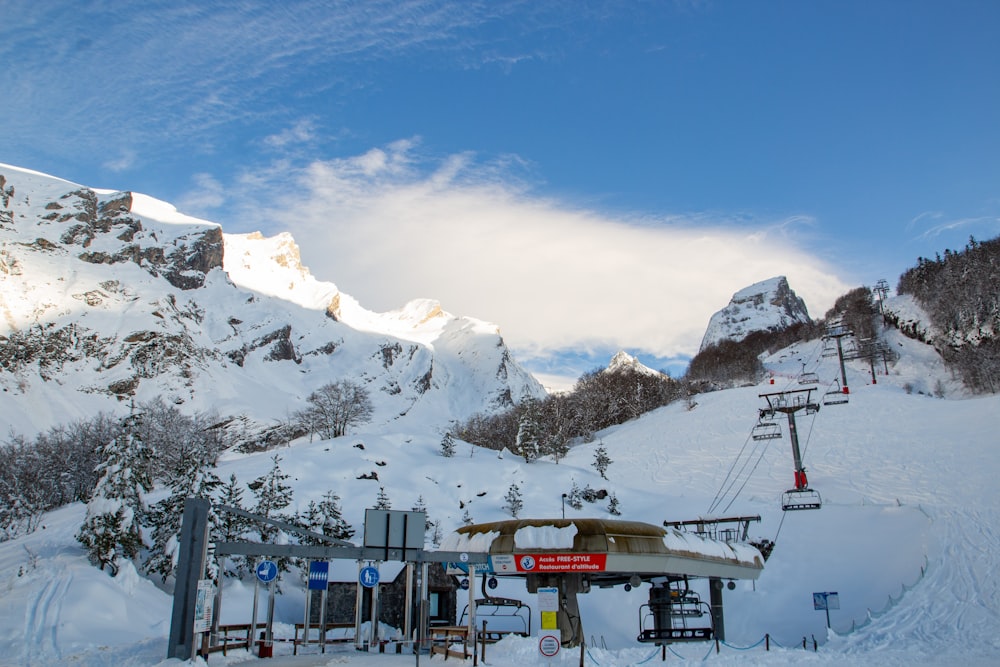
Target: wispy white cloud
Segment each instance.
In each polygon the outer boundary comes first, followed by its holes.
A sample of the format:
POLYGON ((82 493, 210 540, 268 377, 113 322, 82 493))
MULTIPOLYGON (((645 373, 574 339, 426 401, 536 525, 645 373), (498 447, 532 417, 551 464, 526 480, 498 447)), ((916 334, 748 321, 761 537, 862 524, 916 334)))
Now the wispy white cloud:
POLYGON ((468 154, 453 155, 429 166, 418 154, 414 142, 404 141, 348 158, 312 162, 296 169, 284 164, 268 172, 257 171, 243 180, 244 193, 267 192, 268 201, 246 200, 237 219, 263 227, 265 232, 292 231, 311 270, 375 310, 391 310, 416 297, 435 298, 449 311, 499 323, 508 341, 525 360, 561 349, 632 349, 663 357, 695 353, 711 315, 745 285, 783 274, 819 317, 847 287, 822 259, 798 246, 789 228, 808 223, 807 217, 734 221, 702 215, 651 219, 607 214, 532 194, 519 181, 504 181, 495 165, 482 164, 468 154), (275 198, 275 182, 285 179, 275 198))
MULTIPOLYGON (((0 124, 8 134, 53 153, 105 151, 109 140, 135 145, 142 156, 154 160, 143 147, 192 147, 216 142, 220 128, 272 118, 283 123, 292 114, 291 107, 340 84, 350 89, 369 84, 370 72, 357 64, 395 59, 418 52, 447 61, 449 54, 478 57, 476 31, 485 23, 523 7, 516 3, 485 3, 448 0, 371 0, 361 3, 332 3, 315 0, 298 0, 288 3, 181 3, 165 0, 151 0, 129 12, 98 0, 40 3, 29 0, 5 1, 0 32, 0 61, 11 65, 0 70, 0 87, 8 93, 0 110, 0 124)), ((271 138, 272 144, 302 140, 312 130, 306 122, 271 138)))
POLYGON ((922 240, 933 239, 950 232, 984 230, 991 234, 1000 231, 1000 216, 994 215, 988 215, 954 218, 941 211, 925 211, 913 218, 909 223, 907 229, 917 234, 917 238, 922 240))

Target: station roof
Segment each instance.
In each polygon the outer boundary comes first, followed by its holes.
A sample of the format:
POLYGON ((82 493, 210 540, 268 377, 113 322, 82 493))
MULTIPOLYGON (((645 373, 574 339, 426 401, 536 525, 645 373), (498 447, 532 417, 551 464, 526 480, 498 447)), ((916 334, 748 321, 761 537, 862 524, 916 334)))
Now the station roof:
POLYGON ((464 526, 446 538, 440 548, 452 551, 486 552, 490 555, 494 573, 521 575, 546 572, 589 572, 594 580, 616 580, 625 575, 637 574, 644 579, 667 576, 715 577, 729 579, 756 579, 763 568, 764 559, 757 549, 747 544, 722 542, 672 528, 665 528, 641 522, 591 518, 587 519, 519 519, 464 526))

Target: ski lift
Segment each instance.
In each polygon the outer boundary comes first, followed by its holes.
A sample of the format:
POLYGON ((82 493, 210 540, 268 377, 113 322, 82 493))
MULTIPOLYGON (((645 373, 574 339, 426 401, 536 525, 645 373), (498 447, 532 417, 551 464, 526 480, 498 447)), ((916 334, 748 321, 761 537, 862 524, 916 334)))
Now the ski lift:
POLYGON ((821 353, 822 357, 826 357, 826 358, 838 356, 838 350, 835 341, 832 339, 826 339, 821 353))
POLYGON ((776 422, 759 421, 752 429, 751 437, 755 440, 765 440, 781 438, 782 435, 780 427, 776 422))
POLYGON ((804 372, 799 375, 798 380, 799 385, 813 384, 819 384, 819 378, 816 372, 804 372))
POLYGON ((648 643, 653 642, 659 645, 677 642, 708 641, 714 637, 714 628, 711 622, 711 614, 707 604, 703 602, 698 594, 690 589, 686 580, 674 580, 665 585, 653 586, 649 593, 649 602, 640 606, 640 633, 636 641, 648 643), (707 624, 699 620, 707 615, 709 620, 707 624), (647 627, 650 618, 654 627, 647 627))
POLYGON ((823 403, 825 405, 830 405, 845 404, 849 402, 849 395, 842 390, 839 380, 835 380, 833 387, 824 394, 823 403))
POLYGON ((782 495, 782 511, 809 510, 820 509, 822 505, 822 500, 819 492, 809 487, 805 469, 801 467, 798 463, 794 473, 795 481, 795 488, 785 491, 782 495))
POLYGON ((782 495, 782 511, 810 510, 821 509, 822 504, 822 500, 818 491, 806 487, 787 490, 782 495))

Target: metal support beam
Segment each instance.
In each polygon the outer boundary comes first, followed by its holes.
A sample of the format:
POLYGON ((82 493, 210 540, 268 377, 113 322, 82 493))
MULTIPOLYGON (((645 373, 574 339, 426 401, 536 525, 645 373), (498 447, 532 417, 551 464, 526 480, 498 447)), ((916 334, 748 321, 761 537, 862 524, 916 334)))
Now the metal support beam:
POLYGON ((177 571, 167 657, 190 661, 194 656, 195 649, 194 626, 198 581, 205 570, 205 562, 207 558, 209 501, 202 498, 186 498, 183 510, 177 571))
POLYGON ((725 641, 725 629, 723 605, 723 593, 724 585, 722 580, 718 578, 710 578, 710 607, 713 624, 715 638, 721 641, 725 641))

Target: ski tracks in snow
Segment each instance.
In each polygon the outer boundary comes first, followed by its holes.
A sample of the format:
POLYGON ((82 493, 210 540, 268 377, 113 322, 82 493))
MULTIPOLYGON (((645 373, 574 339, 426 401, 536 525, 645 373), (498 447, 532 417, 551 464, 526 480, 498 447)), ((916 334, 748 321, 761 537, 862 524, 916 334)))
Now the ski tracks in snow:
POLYGON ((24 641, 24 664, 31 665, 52 664, 53 659, 60 660, 62 656, 58 641, 58 632, 63 601, 73 579, 72 573, 57 573, 48 580, 26 610, 24 641))

